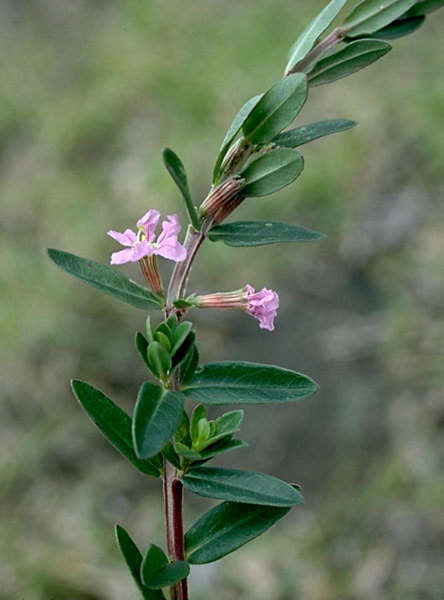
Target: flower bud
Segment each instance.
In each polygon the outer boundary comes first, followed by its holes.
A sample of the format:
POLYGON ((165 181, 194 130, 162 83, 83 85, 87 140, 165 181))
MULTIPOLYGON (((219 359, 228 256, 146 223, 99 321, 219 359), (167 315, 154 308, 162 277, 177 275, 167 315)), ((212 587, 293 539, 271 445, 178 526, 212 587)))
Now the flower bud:
POLYGON ((237 177, 231 177, 212 189, 201 205, 199 211, 200 217, 208 217, 212 218, 213 222, 219 222, 234 210, 244 199, 240 193, 244 180, 237 177))

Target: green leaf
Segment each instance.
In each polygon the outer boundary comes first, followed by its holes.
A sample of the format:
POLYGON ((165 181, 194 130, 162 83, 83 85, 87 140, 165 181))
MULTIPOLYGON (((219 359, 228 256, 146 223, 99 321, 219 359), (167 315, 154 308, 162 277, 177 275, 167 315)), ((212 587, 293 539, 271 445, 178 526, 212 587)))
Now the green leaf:
POLYGON ((258 94, 246 102, 241 108, 235 117, 228 130, 222 142, 214 168, 213 175, 213 184, 217 181, 223 160, 229 148, 234 140, 251 112, 264 94, 258 94))
POLYGON ((157 331, 154 335, 155 340, 153 341, 158 341, 165 349, 169 354, 171 350, 171 343, 169 338, 161 331, 157 331))
POLYGON ((310 86, 316 86, 329 83, 352 74, 368 66, 383 56, 391 50, 391 46, 387 43, 379 40, 367 39, 352 42, 338 51, 331 54, 317 63, 309 73, 310 86))
POLYGON ((163 151, 163 155, 164 163, 169 173, 181 192, 184 199, 191 222, 195 229, 199 229, 199 221, 196 209, 193 204, 188 185, 187 177, 185 169, 179 157, 169 148, 165 148, 163 151))
POLYGON ((258 222, 241 221, 216 226, 211 229, 209 233, 209 239, 214 242, 221 241, 230 246, 238 247, 266 245, 274 243, 308 241, 312 241, 324 238, 324 234, 300 226, 284 224, 275 222, 258 222))
POLYGON ((248 404, 265 404, 284 403, 298 400, 312 394, 317 391, 318 387, 314 381, 305 375, 280 367, 256 363, 223 361, 218 363, 211 363, 196 371, 193 380, 182 387, 183 393, 201 403, 207 405, 248 404))
POLYGON ((134 448, 139 458, 148 458, 160 452, 180 425, 182 419, 183 405, 183 397, 181 393, 163 390, 158 386, 145 382, 140 389, 134 412, 132 432, 134 448))
POLYGON ((136 348, 148 368, 150 368, 147 358, 148 341, 146 339, 143 335, 142 333, 138 332, 137 331, 135 340, 136 348))
POLYGON ((162 451, 162 454, 166 460, 167 460, 178 469, 182 468, 181 467, 181 463, 180 458, 176 452, 171 442, 168 442, 162 451))
POLYGON ((142 556, 137 547, 123 527, 116 525, 115 532, 118 544, 126 563, 137 586, 142 595, 145 600, 165 600, 164 594, 160 591, 153 591, 146 588, 143 584, 140 573, 142 562, 142 556))
POLYGON ((199 461, 205 461, 209 460, 222 453, 229 451, 246 447, 248 447, 248 443, 242 440, 236 439, 230 439, 230 436, 222 438, 219 442, 217 442, 199 452, 200 456, 199 461))
POLYGON ((71 384, 75 396, 83 408, 87 413, 103 434, 120 453, 132 463, 138 470, 147 475, 158 477, 161 475, 161 460, 158 456, 150 460, 142 460, 137 457, 133 448, 131 430, 131 418, 119 407, 109 399, 101 392, 88 384, 78 380, 73 380, 71 384))
POLYGON ((251 160, 243 170, 240 176, 246 181, 245 185, 242 189, 242 195, 249 197, 254 197, 268 195, 273 193, 284 187, 292 182, 299 176, 303 169, 304 165, 303 157, 295 150, 284 148, 277 148, 266 152, 251 160))
POLYGON ((224 414, 215 420, 215 431, 211 438, 212 441, 217 441, 223 437, 227 435, 233 434, 239 430, 243 419, 244 414, 244 410, 234 410, 224 414))
POLYGON ((148 289, 130 280, 115 268, 59 250, 49 248, 47 251, 50 258, 57 266, 91 286, 117 298, 122 301, 138 308, 147 310, 155 308, 161 308, 161 303, 148 289))
POLYGON ((178 441, 186 444, 187 445, 191 445, 190 428, 190 420, 186 411, 187 410, 182 410, 182 420, 180 425, 176 432, 174 437, 174 441, 178 441))
POLYGON ((141 580, 146 587, 155 573, 169 564, 168 559, 163 550, 159 547, 153 544, 152 543, 149 547, 141 564, 140 570, 141 580))
POLYGON ((178 561, 169 563, 151 576, 147 585, 150 589, 161 589, 161 588, 173 585, 188 577, 190 570, 189 564, 184 561, 178 561))
POLYGON ((242 440, 225 438, 222 440, 199 452, 193 450, 181 443, 176 442, 175 446, 177 453, 187 459, 197 462, 202 463, 207 461, 222 453, 248 446, 248 444, 242 440))
POLYGON ((197 405, 193 410, 191 415, 190 422, 190 436, 192 441, 197 440, 198 431, 197 427, 200 420, 206 418, 206 408, 202 405, 197 405))
POLYGON ((425 0, 421 1, 417 1, 411 9, 406 13, 405 17, 410 17, 424 15, 428 14, 444 6, 444 0, 425 0))
POLYGON ((172 368, 175 369, 185 362, 189 354, 193 353, 193 349, 195 342, 196 336, 194 331, 191 331, 185 339, 181 346, 175 353, 172 360, 172 368))
POLYGON ((196 345, 193 344, 191 351, 187 354, 183 362, 180 367, 180 375, 181 383, 185 384, 191 381, 198 366, 199 362, 199 353, 196 345))
POLYGON ((178 320, 177 316, 175 312, 172 312, 172 313, 168 318, 166 322, 166 324, 173 333, 176 329, 178 325, 178 320))
POLYGON ((207 419, 203 418, 198 421, 197 426, 197 436, 193 444, 193 445, 197 451, 204 449, 209 438, 211 433, 211 429, 210 424, 207 419))
POLYGON ((300 493, 289 484, 275 477, 263 473, 210 467, 195 467, 186 472, 182 478, 185 487, 191 491, 201 496, 251 504, 258 504, 270 506, 289 507, 303 503, 303 499, 300 493))
POLYGON ((425 21, 426 17, 424 15, 413 17, 400 19, 377 31, 372 34, 366 34, 365 37, 369 37, 377 39, 391 40, 401 38, 414 32, 422 26, 425 21))
POLYGON ((319 138, 347 130, 358 124, 355 121, 342 119, 333 119, 316 122, 305 126, 298 127, 282 133, 274 138, 272 142, 280 147, 293 148, 303 145, 319 138))
POLYGON ((170 370, 172 365, 170 355, 164 347, 159 342, 155 341, 148 345, 147 355, 148 365, 154 375, 159 379, 163 380, 170 370))
POLYGON ((146 328, 147 339, 150 344, 153 340, 154 341, 151 323, 151 319, 149 315, 148 315, 146 319, 146 328))
POLYGON ((162 321, 157 327, 154 333, 161 332, 165 335, 170 339, 171 339, 172 335, 172 330, 167 323, 168 322, 162 321))
POLYGON ((292 47, 289 54, 289 60, 285 70, 288 74, 295 66, 299 62, 306 57, 320 36, 330 25, 348 0, 331 0, 319 14, 315 17, 302 33, 292 47))
POLYGON ((344 21, 347 37, 353 37, 365 34, 370 34, 388 25, 400 17, 405 13, 415 4, 415 0, 362 0, 351 12, 344 21))
POLYGON ((184 342, 188 336, 192 329, 192 323, 188 321, 185 321, 180 324, 174 332, 172 339, 172 346, 171 355, 174 356, 184 342))
POLYGON ((300 111, 306 101, 308 88, 305 74, 301 73, 296 73, 283 78, 271 87, 259 101, 243 124, 243 134, 248 141, 254 144, 264 143, 268 142, 276 135, 291 123, 300 111))
POLYGON ((406 18, 395 21, 386 27, 372 34, 372 37, 380 38, 388 40, 391 40, 400 38, 415 32, 423 25, 426 19, 425 15, 421 15, 419 16, 406 18))
POLYGON ((223 502, 202 516, 188 531, 185 536, 185 542, 186 558, 190 564, 203 564, 215 561, 236 550, 257 537, 266 531, 289 512, 289 508, 273 507, 259 505, 223 502))

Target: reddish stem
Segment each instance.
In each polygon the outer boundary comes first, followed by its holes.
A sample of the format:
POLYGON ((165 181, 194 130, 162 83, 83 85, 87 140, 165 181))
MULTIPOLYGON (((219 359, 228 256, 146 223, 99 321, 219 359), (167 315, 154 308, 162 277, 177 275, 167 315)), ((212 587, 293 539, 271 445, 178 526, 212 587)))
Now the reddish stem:
MULTIPOLYGON (((163 484, 166 533, 168 554, 171 560, 178 561, 184 560, 184 537, 182 508, 183 502, 183 487, 182 483, 177 477, 177 472, 174 466, 164 460, 164 475, 163 484)), ((171 588, 171 600, 189 600, 188 592, 187 579, 184 579, 171 588)))

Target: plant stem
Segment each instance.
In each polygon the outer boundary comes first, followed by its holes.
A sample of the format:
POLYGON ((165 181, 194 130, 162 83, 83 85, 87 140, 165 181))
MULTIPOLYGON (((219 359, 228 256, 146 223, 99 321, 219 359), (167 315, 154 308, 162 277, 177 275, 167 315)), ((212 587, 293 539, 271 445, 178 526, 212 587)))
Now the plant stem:
MULTIPOLYGON (((164 502, 167 548, 170 559, 175 561, 184 560, 184 537, 182 508, 183 500, 183 487, 181 482, 177 477, 177 473, 176 468, 164 459, 164 475, 163 480, 164 502)), ((188 592, 187 579, 184 579, 177 584, 171 587, 171 600, 189 600, 188 592)))
MULTIPOLYGON (((163 484, 164 506, 167 548, 170 559, 175 561, 184 560, 183 497, 183 484, 177 476, 177 469, 164 458, 163 484)), ((173 271, 168 288, 166 316, 171 312, 174 300, 183 296, 191 269, 197 253, 205 238, 208 230, 211 225, 211 220, 203 221, 200 231, 196 231, 194 227, 189 225, 184 243, 187 253, 186 259, 176 265, 173 271)), ((171 600, 189 600, 187 580, 186 578, 170 588, 171 600)), ((178 381, 174 380, 172 388, 177 388, 178 381)))
POLYGON ((346 29, 339 27, 337 27, 312 49, 307 55, 307 56, 300 61, 291 69, 285 71, 284 76, 287 76, 294 73, 304 71, 314 60, 322 55, 336 45, 337 43, 342 41, 346 35, 346 29))
POLYGON ((207 231, 211 225, 211 220, 207 220, 202 223, 200 231, 196 231, 192 226, 188 227, 184 243, 187 253, 186 260, 177 263, 173 271, 168 289, 167 298, 167 302, 168 310, 170 310, 174 301, 184 296, 192 265, 199 249, 205 239, 207 231))

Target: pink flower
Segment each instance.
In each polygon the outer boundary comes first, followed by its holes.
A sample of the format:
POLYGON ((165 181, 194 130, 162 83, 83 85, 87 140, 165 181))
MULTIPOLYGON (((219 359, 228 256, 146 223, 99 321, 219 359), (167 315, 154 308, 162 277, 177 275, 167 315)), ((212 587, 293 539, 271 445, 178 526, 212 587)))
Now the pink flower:
POLYGON ((127 262, 136 262, 145 257, 155 255, 159 255, 171 260, 178 262, 183 261, 186 257, 186 250, 179 242, 177 237, 181 228, 176 215, 169 215, 166 220, 162 223, 162 230, 155 242, 156 228, 160 218, 160 214, 157 210, 151 209, 141 219, 137 220, 138 234, 134 233, 131 229, 127 229, 122 233, 113 230, 107 231, 108 235, 127 248, 111 255, 111 264, 123 264, 127 262))
POLYGON ((244 288, 231 292, 223 292, 204 295, 196 297, 195 305, 200 308, 235 309, 243 310, 247 312, 258 320, 261 329, 274 330, 274 321, 277 315, 277 310, 279 306, 279 296, 275 291, 265 288, 258 292, 250 285, 246 285, 244 288))
POLYGON ((247 285, 248 312, 259 321, 259 325, 261 329, 266 329, 270 331, 274 331, 274 321, 277 315, 277 310, 279 307, 279 296, 275 291, 265 288, 258 292, 251 286, 247 285))

